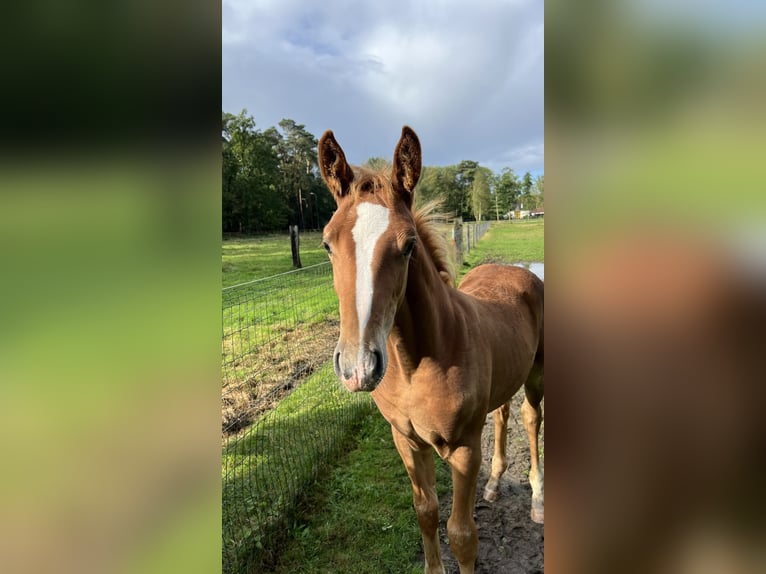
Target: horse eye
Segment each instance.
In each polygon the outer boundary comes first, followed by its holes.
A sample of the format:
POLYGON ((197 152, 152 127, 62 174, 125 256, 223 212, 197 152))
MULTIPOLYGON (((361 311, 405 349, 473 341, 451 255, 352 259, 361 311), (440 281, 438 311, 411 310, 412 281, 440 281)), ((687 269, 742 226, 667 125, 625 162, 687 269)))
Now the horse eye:
POLYGON ((322 241, 322 245, 328 254, 328 255, 332 255, 332 251, 329 244, 325 241, 322 241))
POLYGON ((415 239, 410 239, 406 244, 402 252, 403 256, 405 257, 409 257, 412 253, 414 249, 416 241, 415 239))

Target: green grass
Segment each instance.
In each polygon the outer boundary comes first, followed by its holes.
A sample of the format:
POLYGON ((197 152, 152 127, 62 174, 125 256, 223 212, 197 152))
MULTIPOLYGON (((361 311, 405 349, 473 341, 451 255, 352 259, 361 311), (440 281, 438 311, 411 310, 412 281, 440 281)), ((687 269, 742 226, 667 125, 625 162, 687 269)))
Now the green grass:
MULTIPOLYGON (((359 416, 370 411, 369 397, 350 394, 340 387, 330 363, 321 364, 323 356, 316 357, 319 339, 327 336, 322 329, 330 318, 337 320, 338 308, 328 265, 269 278, 293 270, 289 239, 286 234, 224 240, 222 246, 222 285, 226 287, 248 282, 246 286, 223 290, 222 332, 223 388, 225 396, 248 396, 254 391, 247 385, 254 384, 267 390, 271 384, 283 384, 296 364, 318 361, 321 366, 285 398, 248 428, 227 440, 222 451, 223 495, 222 501, 224 570, 228 572, 257 571, 270 562, 303 495, 325 466, 337 456, 359 416)), ((327 255, 320 245, 320 233, 301 233, 301 258, 304 267, 327 262, 327 255)))
POLYGON ((272 410, 239 436, 231 437, 223 447, 222 474, 223 549, 226 571, 237 571, 236 565, 258 564, 272 553, 274 544, 300 499, 323 468, 342 447, 350 430, 357 424, 360 417, 371 412, 371 402, 368 395, 351 394, 340 387, 329 361, 272 410))
POLYGON ((288 361, 294 363, 307 360, 305 354, 314 352, 312 346, 305 346, 303 342, 323 335, 325 330, 312 328, 338 318, 337 298, 332 287, 331 270, 325 251, 319 246, 319 233, 305 233, 301 242, 302 261, 314 266, 302 270, 273 277, 275 273, 290 271, 291 261, 289 238, 276 235, 243 239, 223 240, 223 286, 228 287, 244 283, 241 287, 225 288, 222 295, 222 362, 224 366, 224 387, 233 381, 243 381, 288 361))
MULTIPOLYGON (((224 239, 222 243, 222 285, 225 287, 293 270, 289 235, 285 234, 272 234, 272 235, 244 238, 224 239)), ((304 267, 328 261, 327 256, 321 245, 321 232, 301 232, 300 237, 300 252, 301 262, 304 267)))
POLYGON ((227 370, 227 376, 246 376, 253 368, 253 362, 289 352, 298 353, 303 349, 300 340, 314 337, 324 330, 320 328, 312 331, 311 327, 324 324, 329 320, 338 318, 338 301, 332 286, 330 264, 263 281, 223 292, 222 324, 223 338, 222 360, 227 370))
POLYGON ((488 231, 466 257, 462 268, 459 273, 461 276, 474 267, 484 262, 501 261, 508 263, 544 262, 544 219, 527 221, 513 222, 493 222, 488 231))
MULTIPOLYGON (((294 525, 291 531, 291 541, 282 552, 274 571, 279 574, 348 573, 368 574, 422 572, 422 564, 418 556, 421 549, 420 533, 412 503, 410 482, 392 440, 390 426, 377 411, 364 421, 346 458, 323 480, 314 488, 310 501, 303 509, 309 519, 294 525)), ((443 495, 449 482, 448 465, 437 459, 438 494, 443 495)))

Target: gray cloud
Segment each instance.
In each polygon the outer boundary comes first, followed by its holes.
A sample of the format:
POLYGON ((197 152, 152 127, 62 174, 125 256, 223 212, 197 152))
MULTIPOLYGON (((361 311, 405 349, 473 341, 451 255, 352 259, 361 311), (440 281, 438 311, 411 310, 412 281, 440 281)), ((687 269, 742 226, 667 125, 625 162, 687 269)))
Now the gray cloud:
POLYGON ((390 157, 403 124, 410 124, 422 138, 426 165, 446 165, 470 158, 497 170, 507 165, 518 171, 543 172, 543 2, 536 0, 490 0, 468 3, 433 0, 414 2, 395 1, 371 3, 331 0, 311 6, 295 0, 223 0, 223 108, 234 113, 246 107, 261 128, 275 125, 285 116, 305 124, 316 136, 332 128, 353 163, 360 163, 371 156, 390 157))

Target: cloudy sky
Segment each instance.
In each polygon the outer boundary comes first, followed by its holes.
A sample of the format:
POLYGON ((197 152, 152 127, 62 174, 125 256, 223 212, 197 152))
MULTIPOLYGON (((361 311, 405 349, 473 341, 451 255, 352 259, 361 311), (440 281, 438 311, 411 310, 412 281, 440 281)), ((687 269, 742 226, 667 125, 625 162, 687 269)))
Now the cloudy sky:
POLYGON ((450 165, 469 158, 497 171, 508 165, 521 175, 527 170, 538 176, 544 170, 543 0, 478 0, 474 2, 441 0, 359 2, 350 0, 223 0, 222 102, 224 111, 236 113, 245 107, 260 129, 276 126, 282 118, 292 118, 318 137, 327 129, 332 129, 351 163, 361 163, 371 156, 391 157, 403 124, 411 125, 421 138, 425 165, 450 165))

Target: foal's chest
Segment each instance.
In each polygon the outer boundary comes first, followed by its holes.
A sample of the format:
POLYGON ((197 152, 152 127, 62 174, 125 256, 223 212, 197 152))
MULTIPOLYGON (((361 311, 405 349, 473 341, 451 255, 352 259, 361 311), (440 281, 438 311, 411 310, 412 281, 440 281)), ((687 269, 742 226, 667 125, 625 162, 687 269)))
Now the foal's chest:
POLYGON ((400 433, 408 438, 414 448, 421 449, 431 445, 444 460, 451 454, 454 445, 459 444, 465 430, 460 417, 461 411, 459 407, 441 405, 441 407, 430 404, 430 401, 422 401, 418 404, 418 408, 406 408, 405 404, 391 402, 386 395, 375 392, 373 397, 380 411, 390 424, 400 433))

